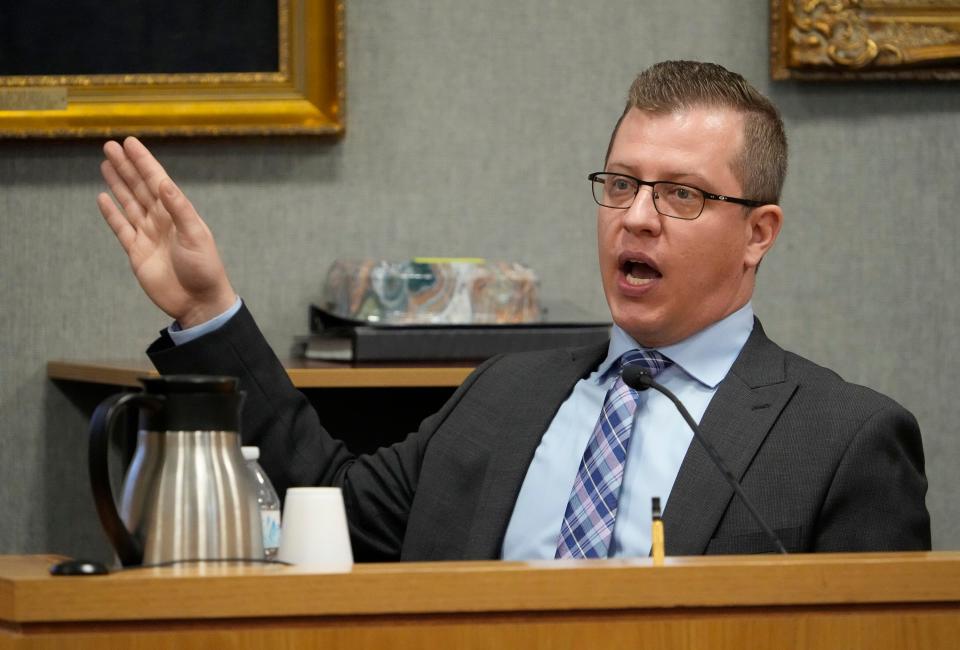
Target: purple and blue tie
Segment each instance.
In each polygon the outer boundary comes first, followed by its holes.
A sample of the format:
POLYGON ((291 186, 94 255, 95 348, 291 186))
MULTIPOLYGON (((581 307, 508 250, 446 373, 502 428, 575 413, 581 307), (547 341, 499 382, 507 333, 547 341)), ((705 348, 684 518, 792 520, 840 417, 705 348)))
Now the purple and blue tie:
MULTIPOLYGON (((625 385, 618 373, 617 379, 607 392, 601 413, 581 462, 566 509, 555 558, 603 558, 608 556, 610 542, 616 518, 625 462, 639 393, 625 385)), ((655 350, 631 350, 623 355, 618 362, 617 371, 628 365, 640 365, 654 376, 673 363, 655 350)))

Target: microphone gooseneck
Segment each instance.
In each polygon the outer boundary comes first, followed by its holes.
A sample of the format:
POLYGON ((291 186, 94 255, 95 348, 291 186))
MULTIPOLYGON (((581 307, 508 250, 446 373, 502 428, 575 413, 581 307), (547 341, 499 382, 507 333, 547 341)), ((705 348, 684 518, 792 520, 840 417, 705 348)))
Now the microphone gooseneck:
POLYGON ((672 401, 692 431, 695 437, 705 450, 712 461, 744 504, 753 518, 780 554, 788 554, 779 538, 761 517, 751 502, 746 496, 737 480, 726 466, 716 450, 702 434, 698 426, 680 400, 670 391, 655 381, 646 369, 638 365, 626 365, 621 372, 621 378, 626 385, 638 391, 642 391, 652 388, 663 394, 672 401))

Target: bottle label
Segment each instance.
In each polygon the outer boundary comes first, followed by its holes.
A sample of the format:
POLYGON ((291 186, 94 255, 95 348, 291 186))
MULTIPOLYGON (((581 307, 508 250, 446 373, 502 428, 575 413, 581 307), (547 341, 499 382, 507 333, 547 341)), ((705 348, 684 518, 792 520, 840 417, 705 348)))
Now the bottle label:
POLYGON ((281 514, 279 509, 266 509, 261 511, 261 517, 264 549, 275 549, 279 547, 281 530, 281 514))

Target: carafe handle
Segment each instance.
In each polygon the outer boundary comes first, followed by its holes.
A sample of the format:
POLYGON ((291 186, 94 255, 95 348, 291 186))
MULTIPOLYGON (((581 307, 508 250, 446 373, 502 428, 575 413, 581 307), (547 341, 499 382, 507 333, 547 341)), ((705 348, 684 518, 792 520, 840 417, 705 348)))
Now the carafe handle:
POLYGON ((91 420, 88 462, 91 484, 96 508, 100 521, 123 566, 141 565, 143 557, 143 549, 127 528, 117 509, 109 477, 109 442, 118 426, 121 415, 125 413, 127 406, 133 406, 155 410, 161 408, 164 398, 160 396, 141 393, 126 393, 112 396, 103 401, 95 410, 91 420))

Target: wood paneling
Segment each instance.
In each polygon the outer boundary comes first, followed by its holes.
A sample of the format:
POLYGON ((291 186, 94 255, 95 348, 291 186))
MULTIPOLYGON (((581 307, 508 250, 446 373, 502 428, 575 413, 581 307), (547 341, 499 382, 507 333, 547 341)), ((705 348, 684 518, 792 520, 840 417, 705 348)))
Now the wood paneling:
POLYGON ((130 570, 102 577, 54 578, 45 572, 54 557, 0 557, 0 648, 107 647, 170 648, 232 647, 239 648, 323 647, 328 648, 546 648, 623 647, 664 648, 956 648, 960 633, 960 553, 888 554, 669 558, 663 567, 654 567, 651 560, 522 563, 510 562, 415 563, 358 565, 348 574, 320 575, 285 566, 194 565, 172 568, 130 570))

